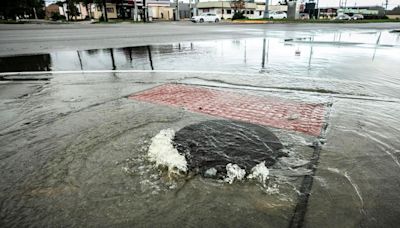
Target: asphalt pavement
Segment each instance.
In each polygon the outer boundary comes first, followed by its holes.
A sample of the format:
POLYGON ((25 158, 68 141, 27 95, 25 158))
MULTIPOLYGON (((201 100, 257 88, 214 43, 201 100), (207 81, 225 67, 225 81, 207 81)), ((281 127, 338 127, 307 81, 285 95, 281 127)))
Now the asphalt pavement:
POLYGON ((125 23, 117 24, 83 24, 79 23, 73 24, 0 24, 0 56, 12 55, 45 53, 63 50, 82 50, 104 48, 112 48, 138 46, 153 44, 171 43, 185 41, 247 38, 264 36, 267 33, 284 33, 289 37, 291 33, 300 32, 350 30, 383 29, 400 29, 400 23, 347 24, 253 24, 247 24, 211 23, 197 24, 187 21, 180 22, 158 22, 146 24, 129 24, 125 23))
MULTIPOLYGON (((400 91, 399 66, 400 34, 389 32, 400 27, 400 23, 368 24, 266 24, 261 25, 213 24, 193 24, 189 22, 167 22, 147 24, 73 24, 52 25, 46 24, 0 25, 0 80, 0 227, 114 226, 121 227, 313 227, 397 227, 400 222, 399 134, 400 91), (266 128, 279 139, 283 147, 282 157, 268 167, 268 181, 235 181, 231 184, 193 174, 172 176, 149 160, 149 147, 159 148, 160 154, 172 148, 171 142, 153 140, 165 130, 177 131, 209 121, 221 121, 240 121, 266 128)), ((235 141, 237 136, 257 141, 260 137, 251 130, 239 126, 240 130, 234 133, 215 127, 214 132, 223 131, 235 141)), ((183 136, 195 146, 205 143, 189 133, 183 136)), ((255 153, 250 147, 235 146, 243 154, 255 153)), ((212 153, 218 134, 207 143, 212 153)))

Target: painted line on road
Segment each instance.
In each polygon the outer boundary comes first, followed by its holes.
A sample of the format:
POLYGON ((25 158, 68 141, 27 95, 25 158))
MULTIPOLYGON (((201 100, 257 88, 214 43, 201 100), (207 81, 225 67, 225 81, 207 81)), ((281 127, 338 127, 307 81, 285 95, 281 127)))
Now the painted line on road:
POLYGON ((275 75, 259 73, 234 72, 218 71, 199 71, 177 70, 74 70, 70 71, 37 71, 15 72, 1 72, 0 77, 11 76, 35 75, 52 74, 73 74, 96 73, 189 73, 210 74, 231 75, 262 76, 274 78, 280 77, 279 78, 297 79, 318 81, 335 82, 369 85, 373 84, 375 83, 365 83, 356 81, 337 79, 320 78, 310 77, 290 76, 278 75, 280 76, 275 75))
MULTIPOLYGON (((79 70, 77 71, 43 71, 21 72, 0 72, 0 82, 4 77, 31 76, 40 75, 75 74, 79 74, 106 73, 180 73, 203 74, 217 74, 221 75, 260 76, 275 78, 277 78, 271 75, 240 73, 236 72, 206 71, 197 71, 175 70, 82 70, 84 71, 79 70)), ((400 99, 392 98, 382 98, 378 97, 362 96, 346 94, 331 94, 330 96, 338 98, 347 99, 369 100, 374 101, 388 102, 392 102, 399 103, 400 99)), ((289 76, 285 76, 279 75, 280 78, 284 78, 297 79, 318 81, 335 82, 354 84, 362 85, 366 85, 377 84, 375 83, 370 83, 370 84, 359 82, 345 80, 331 79, 318 78, 289 76)), ((264 91, 268 90, 273 91, 293 91, 283 88, 276 88, 262 87, 250 85, 246 87, 254 87, 250 90, 260 90, 264 91)), ((318 91, 303 91, 301 92, 314 93, 318 93, 318 91)), ((244 85, 241 89, 247 90, 250 88, 244 88, 244 85)), ((215 87, 215 85, 205 85, 208 86, 215 87)), ((226 83, 233 86, 235 84, 226 83)), ((187 78, 178 78, 181 80, 187 78)), ((183 83, 186 84, 191 84, 193 83, 183 83)), ((227 87, 225 86, 217 86, 220 87, 227 87)), ((197 85, 195 83, 192 85, 197 85)))

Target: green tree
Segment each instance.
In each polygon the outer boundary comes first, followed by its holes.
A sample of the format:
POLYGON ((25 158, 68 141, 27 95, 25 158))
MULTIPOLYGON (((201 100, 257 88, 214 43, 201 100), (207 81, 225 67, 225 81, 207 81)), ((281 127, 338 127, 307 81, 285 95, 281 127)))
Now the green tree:
POLYGON ((245 18, 244 13, 245 5, 245 1, 243 0, 232 0, 230 4, 232 9, 234 10, 234 14, 232 18, 232 20, 243 19, 245 18))
POLYGON ((77 3, 78 5, 80 1, 78 0, 69 0, 65 1, 67 2, 67 10, 68 20, 72 20, 74 16, 76 21, 77 18, 76 17, 80 15, 80 13, 76 5, 77 3))
POLYGON ((31 18, 34 18, 34 12, 36 11, 37 16, 40 18, 44 18, 44 9, 43 11, 44 4, 44 0, 2 0, 1 3, 0 11, 0 15, 7 19, 15 19, 17 16, 21 18, 27 15, 31 18))
POLYGON ((84 4, 87 11, 88 16, 89 14, 89 19, 91 19, 91 10, 89 6, 89 4, 92 4, 93 2, 93 0, 82 0, 81 2, 84 4))
POLYGON ((108 19, 108 18, 106 6, 106 0, 93 0, 94 3, 98 5, 101 5, 102 6, 102 10, 104 18, 107 23, 108 19))
POLYGON ((394 8, 390 11, 392 14, 400 14, 400 5, 394 8))

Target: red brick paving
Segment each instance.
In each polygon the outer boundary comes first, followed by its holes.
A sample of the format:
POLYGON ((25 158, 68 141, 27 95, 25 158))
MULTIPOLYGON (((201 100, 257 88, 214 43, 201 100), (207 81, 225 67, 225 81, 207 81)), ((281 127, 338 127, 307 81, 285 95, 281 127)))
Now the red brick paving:
POLYGON ((324 120, 325 110, 325 106, 321 104, 302 103, 273 97, 263 97, 234 92, 225 91, 200 87, 177 84, 165 84, 145 91, 134 94, 128 98, 153 103, 185 108, 190 111, 236 120, 301 132, 316 136, 320 135, 324 120))

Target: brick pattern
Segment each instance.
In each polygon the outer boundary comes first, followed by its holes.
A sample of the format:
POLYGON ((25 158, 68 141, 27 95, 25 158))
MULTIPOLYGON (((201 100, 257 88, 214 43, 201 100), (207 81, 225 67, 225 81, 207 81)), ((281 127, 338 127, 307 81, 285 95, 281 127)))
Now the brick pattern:
POLYGON ((316 136, 320 135, 324 120, 325 108, 324 104, 317 104, 303 103, 272 97, 263 97, 234 92, 225 91, 200 87, 177 84, 165 84, 145 91, 134 94, 129 97, 131 99, 148 102, 156 104, 169 105, 176 107, 182 107, 193 112, 201 113, 219 117, 247 122, 300 132, 316 136))

